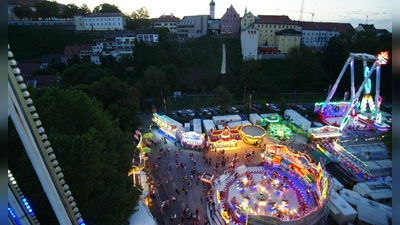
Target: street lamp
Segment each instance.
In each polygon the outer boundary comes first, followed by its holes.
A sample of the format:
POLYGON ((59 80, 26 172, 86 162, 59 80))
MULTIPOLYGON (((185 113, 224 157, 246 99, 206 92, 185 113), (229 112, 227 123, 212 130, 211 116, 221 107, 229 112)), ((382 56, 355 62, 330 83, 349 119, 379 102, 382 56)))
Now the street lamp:
POLYGON ((255 91, 252 91, 250 95, 250 107, 251 109, 252 101, 252 96, 254 92, 255 94, 255 91))

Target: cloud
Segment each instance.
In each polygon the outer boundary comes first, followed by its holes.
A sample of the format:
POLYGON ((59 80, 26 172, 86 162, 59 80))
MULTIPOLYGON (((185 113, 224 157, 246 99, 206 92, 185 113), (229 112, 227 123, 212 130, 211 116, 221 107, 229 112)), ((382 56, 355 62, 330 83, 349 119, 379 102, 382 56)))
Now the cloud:
POLYGON ((346 12, 347 14, 352 15, 359 15, 361 12, 361 10, 357 10, 357 11, 346 12))

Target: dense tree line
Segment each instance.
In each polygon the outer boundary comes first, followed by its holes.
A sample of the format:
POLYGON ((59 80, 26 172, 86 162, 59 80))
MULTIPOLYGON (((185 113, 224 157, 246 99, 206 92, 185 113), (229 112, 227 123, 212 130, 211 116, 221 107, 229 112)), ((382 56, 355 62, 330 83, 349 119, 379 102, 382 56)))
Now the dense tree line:
MULTIPOLYGON (((128 224, 127 220, 134 212, 134 208, 141 194, 139 190, 133 187, 132 179, 126 175, 131 167, 134 140, 131 132, 124 131, 120 128, 118 120, 114 119, 109 113, 103 110, 103 104, 99 101, 76 89, 68 89, 53 88, 49 89, 31 89, 30 93, 35 102, 35 106, 54 150, 67 182, 79 207, 81 213, 87 224, 128 224)), ((58 223, 43 191, 30 162, 11 122, 8 135, 9 139, 9 168, 14 174, 25 194, 28 198, 41 224, 54 224, 58 223)), ((119 103, 115 102, 108 106, 111 108, 113 104, 130 105, 124 102, 119 103)), ((124 110, 118 110, 121 114, 124 110)))

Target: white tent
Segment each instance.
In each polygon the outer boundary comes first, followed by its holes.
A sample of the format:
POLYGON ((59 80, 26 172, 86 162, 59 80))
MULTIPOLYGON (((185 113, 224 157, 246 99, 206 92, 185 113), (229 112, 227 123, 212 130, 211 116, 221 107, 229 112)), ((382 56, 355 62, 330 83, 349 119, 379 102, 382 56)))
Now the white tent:
POLYGON ((147 208, 147 206, 142 202, 144 201, 140 200, 136 209, 138 210, 130 217, 129 222, 130 225, 157 225, 157 223, 154 218, 151 214, 147 208))

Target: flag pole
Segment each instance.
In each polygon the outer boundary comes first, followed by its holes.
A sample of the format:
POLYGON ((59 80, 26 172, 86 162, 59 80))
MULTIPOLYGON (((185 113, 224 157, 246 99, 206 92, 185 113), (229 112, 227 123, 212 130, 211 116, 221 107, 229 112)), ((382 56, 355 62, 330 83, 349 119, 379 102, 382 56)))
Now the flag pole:
POLYGON ((243 102, 243 106, 244 105, 246 94, 246 87, 245 85, 244 90, 243 102))

